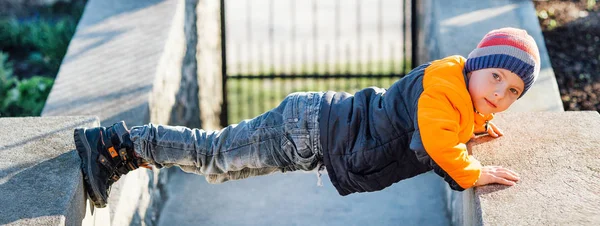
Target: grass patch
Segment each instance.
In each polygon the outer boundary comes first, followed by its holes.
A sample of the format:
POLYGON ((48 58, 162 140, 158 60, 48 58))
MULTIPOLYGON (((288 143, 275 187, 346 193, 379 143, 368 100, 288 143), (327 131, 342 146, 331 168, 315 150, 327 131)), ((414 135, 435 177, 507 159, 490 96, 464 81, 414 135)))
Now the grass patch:
POLYGON ((320 79, 282 79, 278 78, 274 79, 231 79, 227 81, 228 124, 237 123, 245 119, 249 119, 257 116, 275 107, 289 94, 294 92, 313 91, 343 91, 352 93, 371 86, 375 86, 383 88, 387 88, 400 78, 380 78, 374 77, 372 78, 342 78, 320 79))

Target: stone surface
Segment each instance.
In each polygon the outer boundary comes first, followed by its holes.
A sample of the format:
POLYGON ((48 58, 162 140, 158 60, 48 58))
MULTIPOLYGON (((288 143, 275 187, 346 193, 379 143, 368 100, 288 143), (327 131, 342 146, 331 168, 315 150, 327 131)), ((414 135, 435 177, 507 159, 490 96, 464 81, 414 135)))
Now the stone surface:
POLYGON ((600 217, 600 153, 600 115, 596 112, 572 112, 556 113, 546 112, 542 113, 506 113, 497 115, 496 124, 502 128, 506 135, 497 139, 482 137, 471 142, 469 146, 475 157, 485 165, 500 165, 518 172, 521 179, 516 186, 491 185, 475 188, 474 216, 465 220, 465 225, 476 225, 480 219, 484 225, 600 225, 600 217))
POLYGON ((97 126, 99 123, 97 117, 28 117, 26 118, 0 118, 0 175, 0 225, 80 225, 85 215, 85 197, 83 187, 83 181, 80 170, 80 160, 73 141, 73 128, 97 126))

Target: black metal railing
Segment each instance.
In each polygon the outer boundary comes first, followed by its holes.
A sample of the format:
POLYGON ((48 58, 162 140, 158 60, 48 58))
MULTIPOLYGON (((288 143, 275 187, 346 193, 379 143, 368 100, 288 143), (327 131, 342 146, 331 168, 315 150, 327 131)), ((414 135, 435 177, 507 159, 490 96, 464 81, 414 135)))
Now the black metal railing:
POLYGON ((310 1, 290 0, 263 0, 229 1, 221 0, 223 80, 224 100, 221 121, 223 125, 254 117, 278 105, 283 98, 290 93, 298 91, 344 91, 352 93, 366 87, 375 86, 386 88, 409 71, 413 66, 416 48, 413 41, 416 36, 415 21, 415 0, 356 0, 352 1, 330 0, 314 0, 310 1))

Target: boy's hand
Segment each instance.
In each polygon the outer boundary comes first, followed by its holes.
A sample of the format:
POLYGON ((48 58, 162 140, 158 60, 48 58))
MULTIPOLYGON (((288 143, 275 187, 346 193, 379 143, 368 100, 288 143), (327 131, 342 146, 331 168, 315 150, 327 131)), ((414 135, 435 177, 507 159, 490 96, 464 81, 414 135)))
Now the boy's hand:
POLYGON ((481 170, 481 174, 474 186, 480 186, 488 184, 496 183, 511 186, 515 185, 519 179, 518 174, 508 169, 504 168, 500 166, 483 166, 481 170))
POLYGON ((472 137, 473 138, 477 135, 482 135, 486 133, 491 136, 495 138, 497 138, 501 136, 503 136, 503 132, 493 123, 492 122, 488 122, 488 128, 486 132, 482 126, 479 131, 476 129, 472 137))
POLYGON ((488 122, 488 128, 487 133, 491 136, 496 138, 503 135, 503 133, 494 123, 490 122, 488 122))

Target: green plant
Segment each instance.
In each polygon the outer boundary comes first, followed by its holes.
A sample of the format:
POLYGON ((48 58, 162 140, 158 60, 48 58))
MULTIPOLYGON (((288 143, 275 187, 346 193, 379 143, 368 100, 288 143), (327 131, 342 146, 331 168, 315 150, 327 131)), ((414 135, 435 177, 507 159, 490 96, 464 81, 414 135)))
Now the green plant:
POLYGON ((8 59, 8 55, 0 51, 0 116, 6 117, 25 116, 36 116, 40 114, 53 83, 53 79, 46 77, 36 76, 26 79, 18 80, 12 76, 12 67, 8 59))
POLYGON ((0 20, 0 40, 4 40, 0 44, 0 49, 8 51, 22 54, 22 56, 16 55, 12 56, 24 60, 34 67, 39 67, 46 75, 50 76, 55 75, 59 68, 62 60, 65 54, 70 40, 75 31, 76 23, 72 18, 62 18, 55 22, 51 22, 43 20, 36 20, 19 22, 15 19, 4 19, 0 20))
POLYGON ((77 23, 82 15, 87 0, 75 0, 65 3, 60 1, 50 7, 31 9, 31 13, 20 18, 6 17, 0 17, 0 117, 21 116, 34 116, 40 114, 53 84, 53 79, 57 73, 70 41, 75 32, 77 23))
POLYGON ((8 94, 2 104, 1 108, 5 111, 7 111, 9 116, 39 116, 45 103, 45 101, 52 87, 54 80, 46 77, 34 76, 33 77, 26 79, 17 82, 13 88, 9 90, 8 94))

